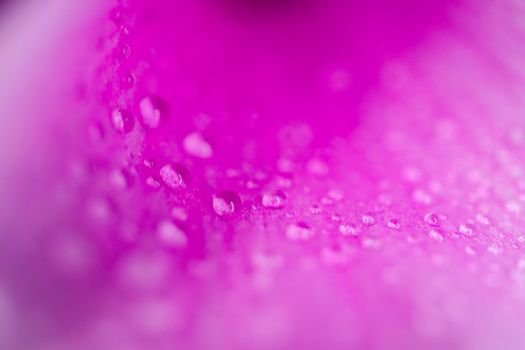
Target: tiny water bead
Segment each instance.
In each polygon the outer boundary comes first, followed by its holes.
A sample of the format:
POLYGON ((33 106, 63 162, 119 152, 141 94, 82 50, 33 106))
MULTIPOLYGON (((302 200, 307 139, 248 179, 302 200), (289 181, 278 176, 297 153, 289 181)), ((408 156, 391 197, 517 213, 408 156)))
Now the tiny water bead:
POLYGON ((473 234, 473 228, 468 224, 462 224, 458 227, 458 231, 462 234, 468 236, 472 236, 473 234))
POLYGON ((398 230, 401 226, 401 225, 398 219, 392 218, 387 221, 387 227, 391 229, 398 230))
POLYGON ((444 240, 444 238, 442 234, 436 230, 432 229, 429 233, 428 235, 430 238, 440 242, 444 240))
POLYGON ((428 213, 424 216, 424 222, 431 226, 435 226, 435 227, 439 226, 440 222, 438 215, 432 212, 428 213))
POLYGON ((158 223, 157 232, 158 236, 161 242, 167 245, 175 247, 183 247, 187 245, 188 240, 186 236, 182 230, 175 224, 169 220, 163 220, 158 223))
POLYGON ((286 237, 292 241, 296 241, 307 240, 311 238, 313 234, 311 229, 309 225, 303 222, 299 222, 291 225, 287 227, 286 233, 286 237))
POLYGON ((268 209, 283 209, 286 204, 287 200, 287 196, 281 191, 271 191, 273 192, 268 192, 262 195, 262 206, 268 209))
POLYGON ((134 87, 136 82, 136 78, 134 74, 130 72, 123 74, 121 81, 122 85, 122 87, 126 89, 130 89, 134 87))
POLYGON ((477 213, 475 218, 477 222, 481 224, 486 226, 490 224, 490 222, 489 218, 485 215, 481 213, 477 213))
POLYGON ((135 123, 133 114, 126 110, 115 109, 111 114, 111 121, 114 128, 117 132, 124 133, 128 133, 132 131, 135 123))
POLYGON ((217 215, 222 216, 228 216, 233 214, 240 209, 241 204, 241 200, 239 196, 235 192, 231 191, 225 190, 213 196, 212 201, 212 205, 214 210, 217 215))
POLYGON ((143 124, 149 128, 153 129, 158 127, 160 123, 161 115, 161 107, 157 99, 152 97, 146 97, 141 100, 140 104, 140 108, 143 124))
POLYGON ((338 230, 343 236, 355 236, 359 233, 358 232, 355 226, 351 224, 345 223, 343 223, 339 225, 338 230))
POLYGON ((183 147, 186 152, 191 155, 195 157, 203 159, 207 159, 211 158, 213 154, 213 150, 211 146, 203 137, 199 132, 189 133, 184 139, 183 142, 183 147))
POLYGON ((172 189, 184 188, 187 187, 190 180, 190 175, 188 170, 183 165, 176 163, 168 163, 160 169, 159 173, 163 181, 166 186, 172 189))
POLYGON ((342 218, 340 214, 332 214, 331 216, 331 220, 335 222, 339 222, 343 219, 342 218))
POLYGON ((115 57, 119 59, 126 59, 130 57, 131 50, 129 46, 130 45, 128 45, 124 43, 121 43, 117 45, 115 49, 115 57))
POLYGON ((371 226, 375 224, 376 220, 375 219, 372 215, 368 214, 363 214, 361 218, 362 223, 367 226, 371 226))
POLYGON ((320 214, 321 212, 321 208, 317 205, 312 205, 309 209, 310 213, 316 215, 320 214))

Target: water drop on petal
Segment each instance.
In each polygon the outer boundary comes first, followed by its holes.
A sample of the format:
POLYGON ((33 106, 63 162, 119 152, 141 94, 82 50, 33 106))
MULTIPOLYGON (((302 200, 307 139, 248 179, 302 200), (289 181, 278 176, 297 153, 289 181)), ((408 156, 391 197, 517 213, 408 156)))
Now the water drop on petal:
POLYGON ((473 230, 471 226, 467 224, 461 224, 458 228, 459 232, 464 235, 468 236, 472 236, 473 234, 473 230))
POLYGON ((160 169, 159 173, 163 181, 169 188, 174 189, 182 188, 187 187, 190 179, 189 171, 182 165, 177 163, 168 163, 160 169))
POLYGON ((186 136, 183 141, 183 147, 185 151, 189 154, 198 158, 207 159, 211 158, 213 154, 213 150, 210 144, 204 139, 200 133, 194 132, 186 136))
POLYGON ((340 224, 338 228, 339 232, 344 236, 349 236, 349 235, 353 236, 357 236, 358 234, 358 232, 355 226, 347 223, 342 223, 344 224, 340 224))
POLYGON ((392 218, 387 221, 387 227, 393 229, 398 230, 401 226, 401 225, 398 219, 392 218))
POLYGON ((435 240, 440 242, 443 241, 444 238, 443 235, 436 230, 431 230, 428 235, 431 238, 435 240))
POLYGON ((372 215, 368 214, 363 214, 361 218, 363 224, 367 226, 371 226, 375 224, 375 219, 372 215))
POLYGON ((430 212, 431 213, 427 213, 424 217, 424 220, 428 225, 437 227, 440 224, 438 215, 434 213, 430 212))
POLYGON ((116 109, 112 112, 111 117, 111 121, 113 126, 115 130, 121 133, 130 133, 134 126, 134 117, 129 111, 116 109))
POLYGON ((212 202, 213 208, 216 214, 220 216, 226 216, 234 214, 240 207, 241 201, 239 197, 235 192, 229 191, 223 191, 218 194, 213 196, 212 202))
POLYGON ((282 209, 286 204, 287 198, 285 194, 281 191, 272 191, 274 192, 269 192, 264 194, 262 197, 262 204, 265 208, 272 209, 282 209))
POLYGON ((160 102, 157 98, 151 97, 146 97, 141 100, 140 104, 140 108, 143 124, 148 127, 152 129, 156 128, 159 126, 161 119, 161 107, 160 102))

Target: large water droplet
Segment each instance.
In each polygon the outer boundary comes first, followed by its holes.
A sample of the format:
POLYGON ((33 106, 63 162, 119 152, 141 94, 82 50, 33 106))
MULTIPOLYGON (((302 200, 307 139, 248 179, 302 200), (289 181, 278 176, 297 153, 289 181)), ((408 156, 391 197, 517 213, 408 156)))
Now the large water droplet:
POLYGON ((210 144, 204 139, 200 133, 194 132, 186 136, 183 141, 183 147, 185 151, 189 154, 198 158, 207 159, 211 158, 213 154, 213 150, 210 144))
POLYGON ((226 216, 234 214, 240 208, 241 202, 240 197, 234 192, 225 190, 213 196, 212 202, 213 208, 217 215, 222 216, 226 216))
POLYGON ((112 112, 111 117, 111 121, 113 126, 115 130, 121 133, 127 133, 131 132, 134 126, 134 119, 133 115, 129 111, 116 109, 112 112))
POLYGON ((437 227, 440 223, 438 215, 434 213, 430 212, 431 213, 427 213, 424 217, 424 220, 428 225, 437 227))
POLYGON ((190 178, 189 172, 183 165, 176 163, 168 163, 160 169, 159 173, 163 181, 169 188, 173 189, 184 188, 188 185, 190 178))
POLYGON ((287 198, 285 194, 281 191, 273 191, 271 192, 265 193, 262 197, 262 204, 265 208, 272 209, 282 209, 286 204, 287 198))
POLYGON ((140 109, 142 117, 143 124, 148 127, 152 129, 156 128, 159 126, 161 119, 161 114, 162 104, 160 100, 156 97, 149 96, 142 99, 140 103, 140 109))

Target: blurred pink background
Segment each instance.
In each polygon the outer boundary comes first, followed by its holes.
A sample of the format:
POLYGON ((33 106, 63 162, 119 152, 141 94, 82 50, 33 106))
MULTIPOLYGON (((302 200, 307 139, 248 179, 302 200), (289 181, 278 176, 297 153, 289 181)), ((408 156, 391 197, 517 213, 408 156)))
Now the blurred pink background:
POLYGON ((140 0, 104 1, 29 0, 0 2, 0 315, 0 349, 58 350, 77 349, 524 349, 525 225, 522 214, 525 207, 525 132, 524 5, 520 1, 308 0, 140 0))

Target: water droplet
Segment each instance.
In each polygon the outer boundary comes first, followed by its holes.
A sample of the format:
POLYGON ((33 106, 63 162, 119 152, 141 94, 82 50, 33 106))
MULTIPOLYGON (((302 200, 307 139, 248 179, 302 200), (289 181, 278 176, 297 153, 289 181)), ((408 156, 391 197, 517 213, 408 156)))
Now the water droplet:
POLYGON ((375 238, 373 238, 367 237, 369 238, 364 238, 361 243, 364 248, 376 250, 380 248, 381 246, 381 241, 375 238))
POLYGON ((330 198, 336 201, 340 201, 343 199, 344 195, 342 191, 337 189, 333 189, 329 191, 328 196, 330 198))
POLYGON ((436 230, 432 229, 429 233, 428 236, 433 239, 440 242, 444 240, 444 239, 443 235, 436 230))
POLYGON ((459 232, 464 235, 468 236, 472 236, 473 234, 473 228, 468 224, 461 224, 458 228, 459 232))
POLYGON ((332 205, 334 204, 334 200, 331 198, 326 196, 322 198, 321 199, 321 204, 326 205, 332 205))
POLYGON ((311 174, 319 177, 323 177, 329 174, 329 168, 327 164, 322 160, 318 158, 312 158, 307 162, 306 167, 307 171, 311 174))
POLYGON ((276 182, 277 186, 284 189, 288 189, 292 187, 293 185, 293 181, 291 176, 289 175, 281 175, 276 178, 276 182))
POLYGON ((114 169, 109 175, 109 180, 112 186, 117 189, 124 189, 130 186, 131 182, 130 176, 128 172, 127 172, 123 169, 114 169))
POLYGON ((308 224, 307 224, 303 222, 297 222, 299 223, 288 226, 286 231, 286 235, 288 239, 296 241, 299 240, 307 240, 311 238, 313 234, 311 229, 308 224))
POLYGON ((475 218, 477 222, 478 222, 483 225, 487 225, 486 226, 490 224, 490 219, 489 221, 488 217, 481 213, 477 213, 475 218))
POLYGON ((294 170, 294 166, 293 161, 287 158, 280 158, 279 160, 278 158, 277 166, 278 170, 284 173, 290 173, 294 170))
POLYGON ((269 192, 264 194, 262 197, 262 204, 265 208, 272 209, 282 209, 286 204, 287 198, 285 194, 281 191, 272 191, 274 192, 269 192))
POLYGON ((168 163, 160 169, 159 173, 165 185, 172 189, 184 188, 187 187, 190 179, 189 171, 182 165, 177 163, 168 163))
POLYGON ((122 87, 126 89, 129 89, 135 86, 136 80, 136 78, 134 74, 130 72, 127 73, 122 76, 122 87))
POLYGON ((146 184, 150 187, 154 189, 156 189, 160 188, 160 184, 156 179, 152 177, 148 177, 146 180, 146 184))
POLYGON ((368 214, 363 214, 361 218, 362 223, 367 226, 371 226, 375 224, 376 220, 375 219, 372 215, 368 214))
POLYGON ((470 256, 472 256, 476 255, 476 254, 475 250, 471 247, 470 246, 466 246, 464 249, 465 253, 466 254, 470 256))
POLYGON ((425 191, 421 189, 416 189, 412 194, 412 199, 417 203, 423 204, 426 205, 430 205, 433 201, 432 197, 425 191))
POLYGON ((213 208, 217 215, 222 216, 226 216, 234 214, 236 210, 240 209, 241 201, 238 195, 234 192, 225 190, 218 194, 213 196, 212 204, 213 208))
POLYGON ((344 236, 357 236, 358 234, 358 232, 355 226, 347 223, 342 223, 344 224, 340 224, 338 228, 339 232, 344 236))
POLYGON ((186 236, 182 230, 170 220, 163 220, 159 222, 157 229, 158 236, 161 241, 166 244, 175 247, 183 247, 187 245, 188 241, 186 236))
POLYGON ((348 253, 345 249, 345 247, 322 247, 320 255, 322 260, 325 264, 330 265, 342 265, 348 262, 348 253))
POLYGON ((148 127, 152 129, 156 128, 160 125, 161 117, 162 104, 159 98, 150 96, 142 99, 140 103, 140 109, 142 117, 143 124, 148 127))
POLYGON ((317 215, 321 213, 321 208, 317 205, 312 205, 310 208, 310 213, 315 214, 313 215, 317 215))
POLYGON ((257 183, 251 180, 248 180, 245 185, 247 189, 254 190, 252 189, 256 189, 260 186, 257 183))
POLYGON ((397 230, 398 229, 401 227, 399 220, 392 218, 387 221, 387 227, 393 229, 397 230))
POLYGON ((151 159, 144 159, 143 163, 147 168, 152 169, 154 166, 155 168, 155 161, 151 159))
POLYGON ((440 221, 438 215, 434 213, 430 212, 425 215, 424 218, 425 223, 426 223, 431 226, 435 226, 436 227, 440 225, 440 221))
POLYGON ((123 43, 120 43, 115 49, 115 57, 119 59, 126 59, 130 57, 131 50, 129 46, 127 44, 123 43))
POLYGON ((494 244, 491 244, 487 249, 488 252, 494 255, 498 255, 501 254, 502 250, 502 248, 494 244))
POLYGON ((183 141, 183 147, 185 151, 189 154, 198 158, 207 159, 211 158, 213 154, 213 150, 209 143, 206 142, 200 133, 194 132, 186 136, 183 141))
POLYGON ((134 126, 134 117, 129 111, 116 109, 112 112, 111 117, 112 124, 116 131, 123 133, 127 133, 131 132, 134 126))
POLYGON ((337 214, 332 214, 331 219, 332 221, 336 222, 340 222, 342 219, 341 215, 337 214))

